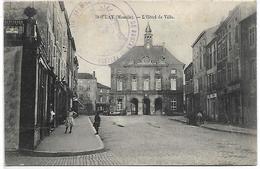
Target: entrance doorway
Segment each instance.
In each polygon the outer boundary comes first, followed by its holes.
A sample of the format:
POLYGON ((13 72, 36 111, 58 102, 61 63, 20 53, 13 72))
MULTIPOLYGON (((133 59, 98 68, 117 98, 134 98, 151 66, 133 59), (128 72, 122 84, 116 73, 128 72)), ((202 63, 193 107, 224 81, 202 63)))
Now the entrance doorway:
POLYGON ((155 101, 155 114, 162 114, 162 98, 158 97, 160 98, 156 98, 155 101))
POLYGON ((150 100, 148 98, 144 98, 143 101, 143 114, 146 115, 150 115, 150 100))
POLYGON ((134 115, 138 115, 138 99, 134 98, 130 101, 131 103, 131 114, 134 115))

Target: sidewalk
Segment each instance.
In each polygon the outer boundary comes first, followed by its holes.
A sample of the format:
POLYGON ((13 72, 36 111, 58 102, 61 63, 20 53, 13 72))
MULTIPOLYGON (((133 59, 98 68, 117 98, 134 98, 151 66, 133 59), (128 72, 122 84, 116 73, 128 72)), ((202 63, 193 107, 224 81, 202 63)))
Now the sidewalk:
MULTIPOLYGON (((236 133, 240 134, 251 135, 256 136, 257 134, 257 130, 255 129, 244 128, 236 126, 234 126, 226 124, 222 124, 206 122, 199 127, 201 127, 206 128, 212 130, 220 131, 225 132, 236 133)), ((171 120, 178 121, 178 122, 187 123, 187 118, 186 118, 183 116, 173 116, 168 118, 171 120)))
POLYGON ((103 151, 104 147, 103 143, 98 135, 95 135, 95 130, 92 126, 92 124, 88 116, 81 115, 77 118, 73 120, 75 120, 75 125, 72 130, 71 134, 67 133, 67 134, 64 133, 65 129, 65 125, 61 125, 53 131, 50 135, 50 136, 44 138, 44 139, 38 146, 35 151, 27 151, 22 153, 30 153, 31 155, 44 156, 62 156, 90 154, 103 151))

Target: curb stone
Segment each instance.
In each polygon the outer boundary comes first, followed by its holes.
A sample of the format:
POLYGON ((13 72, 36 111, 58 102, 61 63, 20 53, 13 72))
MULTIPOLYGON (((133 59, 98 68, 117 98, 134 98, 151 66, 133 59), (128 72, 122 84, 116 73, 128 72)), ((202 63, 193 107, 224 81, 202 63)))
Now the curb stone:
MULTIPOLYGON (((102 141, 102 140, 99 135, 95 135, 98 139, 102 148, 103 149, 104 149, 104 145, 102 141)), ((96 131, 94 127, 93 128, 93 123, 91 121, 89 116, 88 118, 89 122, 91 123, 91 127, 94 133, 96 133, 96 131)))
POLYGON ((200 127, 211 130, 223 132, 232 133, 240 134, 245 135, 256 136, 257 134, 256 133, 244 132, 239 131, 225 130, 220 129, 206 126, 205 125, 201 125, 200 127))
MULTIPOLYGON (((247 135, 255 136, 257 135, 256 133, 244 132, 237 131, 227 130, 220 129, 206 126, 204 125, 200 125, 202 126, 198 126, 196 127, 201 127, 206 129, 222 132, 234 133, 238 134, 247 135)), ((173 119, 169 118, 169 120, 171 120, 179 122, 186 124, 188 123, 182 120, 177 119, 173 119)))

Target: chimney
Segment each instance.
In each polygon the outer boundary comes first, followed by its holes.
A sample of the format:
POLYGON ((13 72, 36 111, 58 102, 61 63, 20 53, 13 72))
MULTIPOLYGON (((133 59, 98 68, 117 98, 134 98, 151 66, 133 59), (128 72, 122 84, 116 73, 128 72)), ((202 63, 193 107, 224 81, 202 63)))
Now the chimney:
POLYGON ((165 41, 164 43, 163 41, 162 46, 163 54, 165 51, 165 41))
POLYGON ((93 78, 97 78, 95 76, 95 71, 93 71, 93 78))

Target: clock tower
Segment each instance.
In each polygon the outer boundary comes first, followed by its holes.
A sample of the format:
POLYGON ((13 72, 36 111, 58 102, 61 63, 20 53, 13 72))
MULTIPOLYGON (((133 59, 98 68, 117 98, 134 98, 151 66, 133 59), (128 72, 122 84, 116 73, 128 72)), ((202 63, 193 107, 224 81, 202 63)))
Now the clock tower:
POLYGON ((152 31, 150 27, 149 23, 149 21, 145 30, 144 39, 144 44, 145 48, 150 49, 148 48, 152 47, 152 35, 153 37, 152 31))

